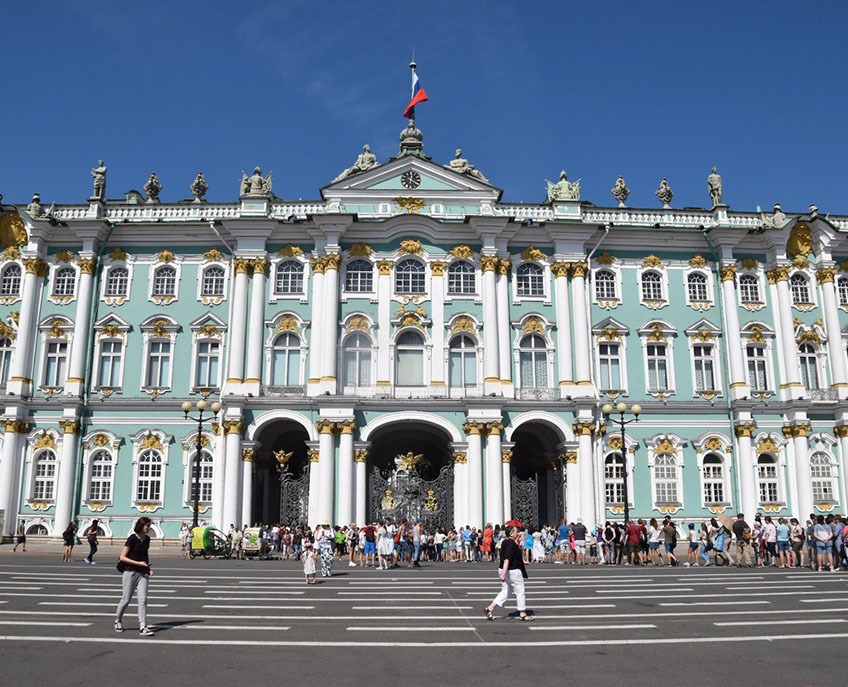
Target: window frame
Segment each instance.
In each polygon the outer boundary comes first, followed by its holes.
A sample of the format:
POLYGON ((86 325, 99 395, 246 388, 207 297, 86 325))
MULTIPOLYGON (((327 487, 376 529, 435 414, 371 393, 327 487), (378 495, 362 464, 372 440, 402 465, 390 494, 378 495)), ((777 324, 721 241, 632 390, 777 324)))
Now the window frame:
POLYGON ((344 268, 343 293, 349 296, 354 296, 373 295, 376 291, 376 279, 374 278, 375 266, 373 262, 365 258, 357 257, 346 262, 344 268), (366 289, 362 288, 351 289, 351 275, 357 275, 358 286, 362 285, 363 276, 367 274, 370 288, 366 289), (362 269, 351 271, 351 267, 356 265, 368 265, 368 270, 362 269))
POLYGON ((692 308, 699 311, 710 309, 714 304, 714 286, 711 272, 705 269, 693 268, 685 271, 684 276, 684 281, 687 305, 692 308), (704 282, 698 282, 697 287, 703 290, 703 294, 694 294, 704 296, 704 298, 693 298, 693 279, 702 279, 704 282))
MULTIPOLYGON (((721 452, 712 450, 707 453, 700 459, 701 495, 702 508, 707 508, 711 506, 730 505, 729 461, 721 452), (721 490, 721 498, 707 498, 710 485, 714 489, 719 486, 721 490), (718 476, 711 474, 708 466, 718 466, 718 476), (715 458, 715 461, 707 461, 711 458, 715 458)), ((711 470, 715 473, 715 467, 711 470)))
POLYGON ((6 261, 0 268, 0 302, 7 304, 15 303, 21 299, 25 272, 23 267, 18 261, 6 261), (17 275, 12 277, 8 276, 10 271, 17 271, 17 275), (16 288, 11 288, 14 283, 18 284, 16 288))
POLYGON ((428 269, 426 263, 419 258, 409 256, 405 256, 397 261, 394 266, 393 290, 396 295, 403 296, 421 296, 426 295, 429 291, 428 269), (417 266, 421 271, 405 270, 401 272, 401 268, 407 265, 411 267, 413 265, 417 266), (410 280, 408 285, 402 284, 401 281, 406 279, 410 280))
POLYGON ((451 298, 472 298, 479 295, 479 281, 477 272, 477 268, 471 260, 461 259, 456 259, 448 264, 446 271, 446 297, 451 298), (453 283, 458 278, 462 288, 459 290, 452 289, 453 283), (470 280, 470 289, 468 283, 470 280))
POLYGON ((784 491, 784 480, 783 469, 779 457, 769 452, 765 452, 757 455, 755 466, 755 471, 758 505, 760 507, 769 504, 785 504, 784 491), (774 492, 777 497, 773 500, 763 500, 763 486, 774 483, 774 492), (761 466, 774 465, 774 476, 763 476, 761 466), (762 462, 764 459, 771 459, 766 462, 762 462))
POLYGON ((547 274, 547 266, 535 261, 524 261, 515 267, 514 286, 515 296, 516 300, 546 300, 548 296, 548 285, 550 280, 547 274), (533 275, 526 274, 531 270, 535 271, 533 275), (538 284, 533 283, 538 280, 538 284))
POLYGON ((41 447, 33 450, 30 466, 30 474, 27 503, 31 505, 35 502, 41 502, 52 504, 56 504, 56 492, 58 484, 59 463, 58 454, 60 449, 56 447, 41 447), (38 475, 43 463, 51 466, 50 475, 38 475), (44 493, 39 494, 39 484, 45 489, 44 493), (48 459, 48 454, 53 457, 48 459))
POLYGON ((527 332, 519 335, 516 347, 517 353, 517 375, 519 380, 518 389, 550 390, 553 388, 552 352, 550 342, 544 334, 539 332, 527 332), (533 375, 532 384, 528 384, 524 374, 523 363, 523 357, 529 351, 531 356, 533 375), (538 363, 536 358, 539 354, 544 355, 543 366, 545 377, 543 386, 536 380, 538 363), (538 347, 527 347, 522 344, 528 339, 532 341, 540 341, 542 345, 538 347))
POLYGON ((375 348, 373 338, 367 333, 363 331, 352 331, 343 337, 340 348, 341 358, 339 368, 340 372, 341 384, 346 393, 355 393, 357 389, 367 388, 373 386, 376 367, 375 348), (356 370, 354 384, 351 384, 347 372, 348 352, 353 352, 356 360, 355 369, 356 370), (367 380, 360 384, 362 376, 362 362, 367 359, 368 368, 367 380), (362 339, 367 345, 354 347, 349 346, 350 341, 362 339))
POLYGON ((815 299, 813 286, 813 282, 808 274, 800 270, 796 270, 789 276, 788 285, 790 294, 791 306, 796 309, 808 310, 815 306, 815 299), (806 300, 801 299, 806 298, 806 300))
POLYGON ((77 280, 79 276, 79 270, 72 265, 65 263, 61 263, 51 266, 51 283, 49 301, 60 304, 66 304, 75 300, 77 293, 77 280))
POLYGON ((197 294, 197 299, 205 305, 218 305, 226 300, 229 280, 229 265, 220 261, 212 261, 198 265, 197 294), (207 274, 213 270, 220 270, 221 273, 219 277, 214 277, 216 284, 220 284, 219 290, 212 292, 208 288, 211 283, 211 278, 207 274))
POLYGON ((306 353, 305 343, 302 336, 293 331, 280 331, 273 334, 270 339, 268 348, 269 352, 268 379, 268 385, 278 387, 300 387, 304 385, 304 369, 306 353), (276 351, 287 351, 285 358, 286 384, 278 384, 275 379, 277 368, 276 351), (297 380, 293 382, 288 377, 291 363, 290 359, 292 351, 297 351, 297 380), (298 345, 284 346, 278 345, 278 341, 285 337, 292 340, 298 345))
POLYGON ((449 389, 467 390, 481 385, 480 368, 480 355, 479 342, 475 336, 468 332, 458 332, 450 337, 447 343, 447 368, 445 377, 449 389), (461 384, 454 384, 452 379, 453 361, 456 350, 460 360, 461 384), (472 360, 474 378, 470 383, 466 378, 468 359, 472 360), (453 346, 456 342, 469 343, 460 347, 453 346))

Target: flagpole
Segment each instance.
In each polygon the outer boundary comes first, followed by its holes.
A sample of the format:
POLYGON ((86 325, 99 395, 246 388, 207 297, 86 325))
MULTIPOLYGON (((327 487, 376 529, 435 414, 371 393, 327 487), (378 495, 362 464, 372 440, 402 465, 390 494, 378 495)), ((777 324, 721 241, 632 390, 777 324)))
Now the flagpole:
MULTIPOLYGON (((412 61, 408 64, 412 72, 411 87, 411 94, 410 98, 414 97, 415 93, 415 70, 417 65, 414 59, 414 53, 413 56, 412 61)), ((414 127, 415 117, 415 108, 413 107, 410 113, 411 115, 410 120, 414 127)))

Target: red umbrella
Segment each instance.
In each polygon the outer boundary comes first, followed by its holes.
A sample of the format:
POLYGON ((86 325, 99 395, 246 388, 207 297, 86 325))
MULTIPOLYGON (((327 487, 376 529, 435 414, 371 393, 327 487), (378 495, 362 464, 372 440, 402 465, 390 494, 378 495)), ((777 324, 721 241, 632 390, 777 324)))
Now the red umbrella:
POLYGON ((511 526, 520 527, 522 526, 522 522, 516 519, 511 519, 513 520, 506 521, 503 526, 511 526))

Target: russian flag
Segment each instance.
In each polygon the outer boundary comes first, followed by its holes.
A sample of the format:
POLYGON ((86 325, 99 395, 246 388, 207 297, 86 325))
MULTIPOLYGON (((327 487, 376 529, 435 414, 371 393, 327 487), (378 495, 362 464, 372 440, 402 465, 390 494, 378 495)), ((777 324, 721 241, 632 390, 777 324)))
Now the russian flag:
POLYGON ((412 69, 412 94, 409 103, 403 113, 403 117, 408 118, 414 118, 414 107, 418 104, 429 100, 428 96, 424 88, 421 87, 419 79, 415 70, 415 66, 414 62, 410 65, 412 69))

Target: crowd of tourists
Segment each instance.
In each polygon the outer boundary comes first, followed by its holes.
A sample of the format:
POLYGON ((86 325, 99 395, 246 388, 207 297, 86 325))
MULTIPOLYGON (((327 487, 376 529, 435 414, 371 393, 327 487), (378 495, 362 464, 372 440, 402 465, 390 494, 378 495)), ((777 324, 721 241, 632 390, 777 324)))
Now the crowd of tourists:
MULTIPOLYGON (((588 526, 579 518, 574 522, 562 521, 559 526, 519 526, 519 546, 524 564, 656 566, 772 566, 782 568, 810 567, 816 570, 848 570, 848 528, 840 515, 812 515, 803 524, 797 519, 756 515, 750 523, 740 513, 735 520, 714 518, 702 523, 675 523, 671 517, 631 520, 626 523, 612 522, 588 526)), ((388 519, 366 525, 268 526, 259 528, 263 549, 284 560, 301 560, 310 549, 322 563, 322 573, 329 574, 333 561, 345 561, 349 567, 371 567, 381 570, 402 566, 418 567, 421 562, 476 563, 495 561, 507 535, 505 526, 488 524, 481 528, 469 526, 448 528, 427 527, 419 521, 403 519, 397 524, 388 519)), ((236 557, 240 556, 243 540, 242 532, 231 524, 228 534, 236 557)), ((190 536, 185 532, 180 536, 185 550, 190 536)))

